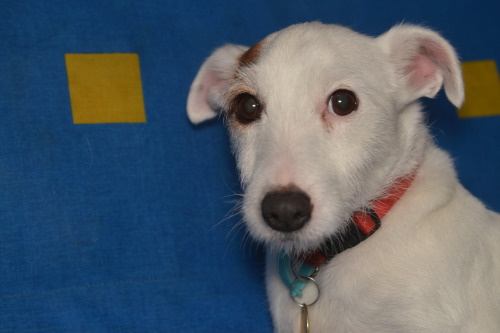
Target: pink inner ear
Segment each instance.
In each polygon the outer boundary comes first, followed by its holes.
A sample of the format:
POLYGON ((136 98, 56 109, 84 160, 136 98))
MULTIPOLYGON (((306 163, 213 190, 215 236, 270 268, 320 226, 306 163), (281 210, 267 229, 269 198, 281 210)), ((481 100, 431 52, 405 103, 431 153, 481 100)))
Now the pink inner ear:
POLYGON ((224 80, 218 77, 213 72, 209 71, 204 78, 202 83, 198 87, 198 96, 196 101, 198 106, 199 110, 206 110, 207 107, 212 109, 216 107, 216 101, 212 100, 213 96, 210 95, 211 91, 219 92, 222 88, 224 84, 224 80))
POLYGON ((225 82, 223 78, 217 75, 214 71, 209 68, 205 68, 203 72, 197 76, 192 86, 188 99, 188 104, 187 106, 189 119, 195 124, 197 124, 214 117, 221 111, 221 105, 219 105, 218 97, 225 82))
POLYGON ((422 55, 417 55, 412 61, 412 65, 407 69, 411 76, 410 81, 411 85, 417 88, 421 88, 429 83, 429 81, 434 79, 434 76, 438 70, 438 66, 430 59, 426 56, 422 55))

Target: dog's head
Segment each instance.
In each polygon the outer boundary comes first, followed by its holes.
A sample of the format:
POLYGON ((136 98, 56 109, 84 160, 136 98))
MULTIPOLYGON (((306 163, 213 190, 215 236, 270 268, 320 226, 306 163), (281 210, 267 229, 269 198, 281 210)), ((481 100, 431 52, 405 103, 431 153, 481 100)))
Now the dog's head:
POLYGON ((366 206, 397 178, 409 174, 418 166, 429 138, 417 100, 421 97, 434 97, 443 85, 447 96, 454 105, 459 106, 464 97, 460 66, 453 48, 435 32, 418 26, 399 25, 377 38, 367 37, 340 26, 308 23, 292 26, 267 37, 252 47, 228 45, 218 49, 203 64, 191 87, 187 106, 189 118, 195 124, 216 116, 221 112, 225 113, 244 191, 243 213, 250 232, 255 238, 277 246, 301 251, 316 247, 328 237, 342 230, 351 215, 366 206))

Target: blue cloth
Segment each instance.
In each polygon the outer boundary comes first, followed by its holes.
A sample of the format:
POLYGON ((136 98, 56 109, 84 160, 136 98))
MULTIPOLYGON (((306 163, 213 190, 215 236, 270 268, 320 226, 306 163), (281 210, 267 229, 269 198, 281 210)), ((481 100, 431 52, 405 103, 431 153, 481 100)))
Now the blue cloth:
MULTIPOLYGON (((248 239, 238 217, 230 213, 240 191, 226 132, 221 123, 214 122, 196 128, 190 125, 185 114, 185 104, 189 87, 201 64, 214 48, 228 42, 251 45, 272 32, 294 23, 313 20, 344 24, 364 33, 378 35, 400 21, 425 24, 438 30, 456 46, 463 60, 495 59, 500 65, 498 1, 420 1, 416 2, 322 1, 182 1, 123 0, 119 1, 37 1, 17 0, 0 3, 0 224, 0 332, 272 332, 272 325, 265 296, 263 250, 248 239), (147 123, 73 125, 65 62, 66 53, 117 53, 139 54, 147 123)), ((500 210, 498 171, 500 167, 500 117, 460 119, 442 94, 435 100, 425 102, 438 144, 450 151, 456 162, 460 178, 466 187, 493 209, 500 210)))

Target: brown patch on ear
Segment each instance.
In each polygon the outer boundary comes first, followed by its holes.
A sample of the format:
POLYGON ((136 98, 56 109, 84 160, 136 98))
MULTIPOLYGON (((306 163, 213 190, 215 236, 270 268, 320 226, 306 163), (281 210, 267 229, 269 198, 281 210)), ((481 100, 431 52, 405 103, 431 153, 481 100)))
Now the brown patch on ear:
POLYGON ((255 63, 260 54, 261 51, 264 43, 264 39, 263 39, 251 47, 244 53, 240 56, 239 61, 240 68, 241 67, 246 67, 250 66, 255 63))

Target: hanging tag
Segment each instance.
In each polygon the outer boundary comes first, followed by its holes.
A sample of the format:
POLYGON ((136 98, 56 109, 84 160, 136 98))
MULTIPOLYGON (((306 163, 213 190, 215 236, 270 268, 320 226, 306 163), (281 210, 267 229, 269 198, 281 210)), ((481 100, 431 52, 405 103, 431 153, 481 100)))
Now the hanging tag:
POLYGON ((297 273, 295 266, 293 268, 293 261, 289 255, 283 251, 278 254, 278 265, 279 273, 282 279, 285 284, 291 291, 291 295, 295 297, 302 297, 302 292, 305 287, 307 283, 306 278, 313 276, 317 269, 316 267, 312 267, 301 263, 297 273))
POLYGON ((301 332, 304 333, 310 333, 309 328, 309 317, 307 304, 306 306, 304 303, 301 309, 301 332))

